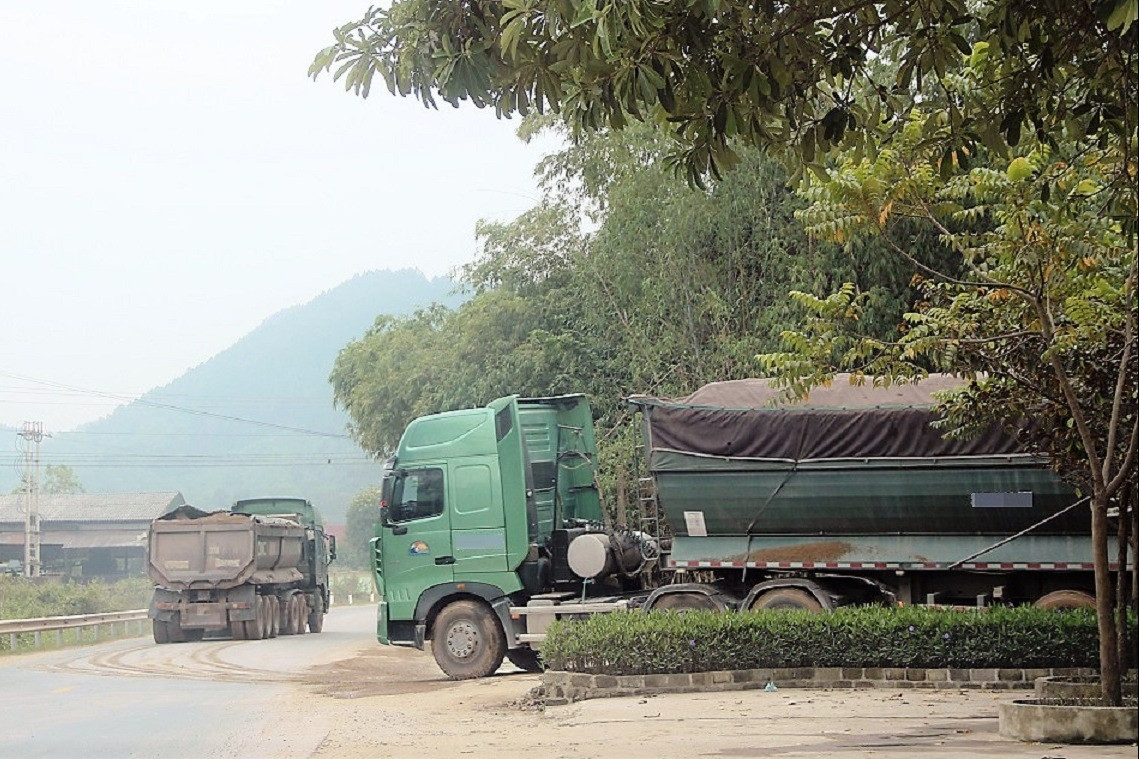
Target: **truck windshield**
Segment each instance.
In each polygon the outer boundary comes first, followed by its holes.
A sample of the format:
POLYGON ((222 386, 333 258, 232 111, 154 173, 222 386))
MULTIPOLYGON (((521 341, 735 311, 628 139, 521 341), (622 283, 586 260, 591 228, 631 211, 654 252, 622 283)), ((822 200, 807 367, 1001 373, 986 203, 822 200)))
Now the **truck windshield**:
POLYGON ((389 518, 392 523, 403 522, 437 516, 442 513, 444 504, 444 486, 443 470, 439 468, 408 469, 403 476, 396 478, 393 484, 389 509, 389 518))

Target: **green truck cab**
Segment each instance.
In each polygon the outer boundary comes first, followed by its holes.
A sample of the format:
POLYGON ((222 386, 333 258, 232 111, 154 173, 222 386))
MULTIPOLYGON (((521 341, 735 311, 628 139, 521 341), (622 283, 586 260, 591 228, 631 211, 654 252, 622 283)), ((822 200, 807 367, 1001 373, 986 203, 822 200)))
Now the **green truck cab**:
POLYGON ((416 419, 406 429, 384 477, 381 523, 373 543, 374 568, 379 592, 378 637, 384 643, 424 647, 426 639, 436 639, 433 650, 444 671, 453 676, 482 676, 495 670, 505 655, 526 668, 533 668, 536 657, 514 631, 511 609, 555 585, 548 546, 559 525, 600 523, 601 509, 593 469, 596 452, 590 407, 582 394, 547 398, 502 397, 483 408, 459 410, 416 419), (446 646, 436 635, 446 630, 446 646))

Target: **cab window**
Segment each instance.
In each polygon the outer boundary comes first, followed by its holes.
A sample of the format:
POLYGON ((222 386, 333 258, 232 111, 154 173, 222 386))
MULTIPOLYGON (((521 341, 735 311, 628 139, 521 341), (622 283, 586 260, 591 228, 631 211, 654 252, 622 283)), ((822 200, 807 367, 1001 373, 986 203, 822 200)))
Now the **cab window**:
POLYGON ((409 469, 404 476, 397 480, 392 496, 389 519, 393 522, 404 522, 438 516, 443 512, 444 500, 444 486, 443 470, 439 468, 409 469))

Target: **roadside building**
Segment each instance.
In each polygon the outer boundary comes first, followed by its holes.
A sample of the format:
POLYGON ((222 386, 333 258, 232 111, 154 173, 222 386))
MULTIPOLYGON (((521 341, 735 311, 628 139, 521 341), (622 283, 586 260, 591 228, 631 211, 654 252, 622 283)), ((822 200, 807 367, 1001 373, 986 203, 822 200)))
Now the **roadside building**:
MULTIPOLYGON (((41 519, 40 555, 43 573, 82 578, 116 578, 145 575, 147 534, 150 522, 156 517, 184 504, 185 500, 179 492, 87 494, 40 494, 38 508, 41 519)), ((24 557, 26 498, 24 494, 0 495, 0 566, 21 566, 24 557)))

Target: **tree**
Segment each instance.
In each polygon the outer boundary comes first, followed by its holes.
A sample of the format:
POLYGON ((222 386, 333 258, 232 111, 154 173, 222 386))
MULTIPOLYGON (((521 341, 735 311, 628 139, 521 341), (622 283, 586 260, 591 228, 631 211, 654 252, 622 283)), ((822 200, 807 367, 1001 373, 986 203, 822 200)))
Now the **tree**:
POLYGON ((417 98, 431 108, 440 101, 494 108, 500 116, 552 110, 577 134, 639 122, 667 124, 679 147, 677 160, 694 183, 735 164, 735 145, 794 144, 805 163, 821 167, 824 154, 832 147, 873 149, 882 136, 898 131, 910 118, 915 104, 943 86, 966 54, 988 55, 995 63, 994 76, 984 82, 993 110, 974 113, 952 105, 928 114, 929 123, 951 125, 941 155, 964 155, 976 142, 1001 150, 1019 143, 1022 133, 1033 132, 1045 138, 1066 123, 1091 137, 1130 138, 1136 125, 1136 3, 1132 0, 881 0, 839 0, 793 4, 742 0, 473 0, 457 3, 434 0, 397 0, 388 8, 372 7, 361 19, 334 30, 335 42, 316 56, 309 74, 331 71, 347 88, 367 97, 377 73, 391 93, 417 98))
POLYGON ((944 243, 963 254, 967 273, 953 276, 925 266, 922 301, 906 318, 906 329, 892 341, 868 335, 857 325, 863 298, 852 285, 826 298, 795 294, 811 315, 803 328, 783 335, 789 350, 760 357, 797 395, 832 379, 836 369, 888 383, 923 375, 931 367, 951 372, 971 380, 960 392, 943 400, 949 429, 964 432, 999 419, 1019 434, 1025 447, 1048 456, 1061 474, 1090 499, 1104 701, 1119 704, 1124 605, 1126 541, 1119 542, 1118 596, 1112 593, 1108 546, 1108 509, 1118 508, 1124 535, 1135 532, 1136 461, 1139 454, 1139 411, 1135 306, 1137 279, 1135 240, 1118 217, 1120 211, 1136 216, 1135 195, 1111 190, 1122 157, 1117 149, 1079 140, 1065 141, 1057 148, 1034 140, 1000 170, 991 166, 941 173, 931 170, 923 118, 917 117, 894 144, 871 159, 845 155, 827 181, 815 183, 808 193, 812 204, 802 215, 812 233, 829 239, 868 235, 887 240, 902 258, 909 255, 895 234, 898 220, 919 221, 938 231, 944 243), (961 231, 960 223, 983 218, 989 222, 979 231, 961 231))
POLYGON ((369 568, 371 563, 369 541, 375 536, 380 517, 381 488, 375 487, 361 491, 354 496, 347 510, 346 517, 346 532, 345 545, 338 547, 338 558, 347 568, 360 569, 369 568))
MULTIPOLYGON (((40 489, 45 494, 76 494, 85 492, 84 488, 73 469, 66 465, 46 465, 40 489)), ((26 493, 31 487, 29 474, 24 474, 21 478, 21 482, 12 489, 12 494, 26 493)))

